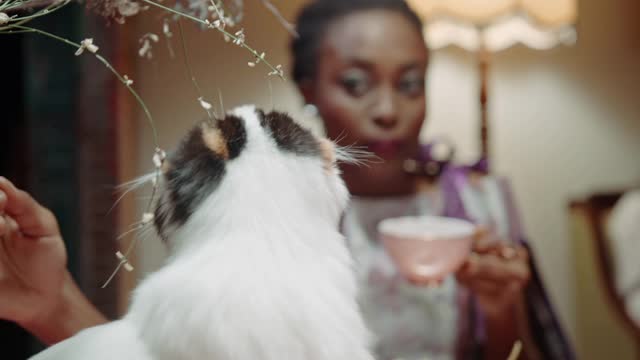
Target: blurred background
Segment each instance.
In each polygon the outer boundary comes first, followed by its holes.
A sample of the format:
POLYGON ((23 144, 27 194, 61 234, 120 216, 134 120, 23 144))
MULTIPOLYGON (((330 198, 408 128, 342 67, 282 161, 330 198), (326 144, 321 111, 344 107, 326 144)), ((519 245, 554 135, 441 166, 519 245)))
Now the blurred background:
MULTIPOLYGON (((614 245, 607 235, 607 216, 623 193, 640 185, 640 1, 634 0, 579 0, 573 25, 577 39, 574 44, 561 44, 545 50, 535 50, 520 43, 491 54, 485 85, 489 96, 486 109, 490 133, 488 141, 493 171, 509 177, 544 281, 563 324, 582 359, 640 359, 640 320, 632 320, 615 285, 614 245)), ((115 282, 105 289, 99 288, 116 265, 115 250, 129 243, 115 240, 137 217, 145 203, 144 194, 128 195, 115 210, 108 212, 116 199, 115 186, 152 170, 153 141, 146 117, 126 90, 92 57, 74 57, 72 48, 34 34, 0 35, 3 88, 0 116, 1 145, 0 172, 30 192, 58 216, 70 255, 70 268, 89 297, 109 316, 116 317, 124 311, 135 280, 160 266, 165 253, 161 243, 150 237, 137 247, 134 273, 121 272, 115 282)), ((102 53, 120 72, 129 76, 155 118, 161 147, 171 149, 191 125, 205 115, 185 67, 176 22, 169 22, 173 37, 163 36, 164 13, 151 9, 121 24, 109 22, 77 4, 31 25, 76 39, 92 37, 102 53), (147 33, 158 34, 160 40, 152 43, 152 58, 139 56, 140 40, 147 33)), ((315 131, 322 131, 320 121, 303 113, 303 102, 292 83, 268 76, 264 66, 248 67, 247 62, 253 60, 246 51, 225 42, 221 35, 182 20, 191 67, 205 98, 219 108, 219 93, 226 110, 246 102, 287 111, 315 131)), ((444 134, 456 142, 458 161, 471 161, 479 155, 481 106, 478 100, 481 83, 477 53, 458 46, 445 46, 432 51, 428 75, 428 115, 422 135, 425 141, 444 134)), ((248 42, 289 73, 288 32, 259 0, 245 1, 243 25, 248 42)), ((40 345, 11 324, 1 323, 0 340, 9 345, 9 359, 22 358, 40 345)), ((273 1, 286 19, 293 19, 304 1, 273 1)))

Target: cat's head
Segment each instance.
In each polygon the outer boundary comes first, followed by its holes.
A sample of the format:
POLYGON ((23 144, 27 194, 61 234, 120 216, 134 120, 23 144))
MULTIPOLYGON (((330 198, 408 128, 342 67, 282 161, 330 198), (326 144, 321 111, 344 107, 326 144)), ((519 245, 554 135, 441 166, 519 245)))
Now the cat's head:
POLYGON ((265 112, 252 106, 243 106, 230 111, 223 119, 207 120, 198 123, 184 138, 176 150, 168 156, 162 167, 162 180, 154 218, 156 229, 162 238, 169 240, 176 231, 194 222, 236 221, 238 226, 242 226, 243 217, 249 223, 253 221, 323 221, 329 226, 337 227, 340 216, 348 202, 348 192, 340 176, 336 161, 346 155, 327 139, 316 136, 299 125, 286 114, 274 111, 265 112))

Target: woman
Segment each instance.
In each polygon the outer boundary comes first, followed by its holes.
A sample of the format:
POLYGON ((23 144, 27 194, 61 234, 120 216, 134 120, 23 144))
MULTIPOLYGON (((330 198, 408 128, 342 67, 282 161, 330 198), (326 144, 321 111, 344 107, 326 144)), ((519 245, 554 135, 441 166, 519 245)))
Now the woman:
MULTIPOLYGON (((439 289, 412 286, 399 277, 376 239, 376 223, 387 217, 422 214, 442 214, 465 217, 460 211, 451 211, 457 198, 442 190, 450 180, 427 192, 418 191, 416 179, 405 172, 405 162, 419 154, 418 138, 425 114, 425 76, 428 58, 420 20, 401 0, 325 0, 313 2, 304 9, 297 20, 299 37, 292 41, 293 77, 308 104, 315 106, 324 122, 328 136, 343 145, 364 146, 384 160, 364 166, 345 165, 342 170, 353 199, 343 221, 343 231, 350 243, 361 276, 363 293, 362 308, 369 325, 380 340, 376 350, 381 360, 402 356, 407 359, 430 358, 452 358, 455 353, 460 357, 506 358, 515 340, 526 336, 517 330, 527 326, 525 316, 516 316, 518 309, 524 309, 523 296, 530 274, 527 249, 520 245, 514 249, 499 242, 477 246, 475 255, 456 275, 458 282, 449 277, 439 289), (470 290, 475 301, 464 300, 462 287, 470 290), (484 325, 473 324, 479 318, 484 325)), ((550 347, 543 341, 538 344, 545 358, 568 358, 572 356, 566 346, 550 347)), ((554 333, 561 344, 565 341, 557 328, 554 333)), ((533 340, 527 348, 529 355, 534 356, 533 340)), ((457 175, 452 171, 446 174, 447 179, 457 175)))
MULTIPOLYGON (((418 154, 418 136, 426 112, 424 79, 428 57, 421 31, 420 21, 402 0, 325 0, 311 3, 302 12, 297 22, 299 37, 292 42, 294 64, 293 77, 308 104, 314 104, 324 121, 328 135, 342 144, 365 146, 384 160, 365 167, 346 166, 341 170, 354 199, 342 225, 358 264, 363 286, 363 312, 380 341, 376 350, 381 360, 402 356, 407 359, 429 358, 472 358, 505 359, 514 341, 522 337, 518 329, 527 326, 522 316, 515 316, 531 274, 526 249, 517 247, 508 257, 498 255, 510 249, 500 244, 478 244, 476 253, 460 271, 437 288, 422 286, 420 278, 410 279, 418 285, 412 285, 399 278, 375 239, 374 225, 383 218, 397 215, 438 213, 442 210, 417 190, 416 181, 403 170, 404 161, 418 154), (465 288, 472 292, 474 301, 462 296, 465 288), (481 319, 483 326, 478 326, 476 319, 481 319)), ((0 254, 0 317, 15 321, 47 343, 55 343, 83 329, 107 321, 84 297, 65 270, 66 255, 54 216, 27 195, 0 177, 0 213, 11 215, 0 220, 0 234, 7 232, 18 234, 0 254)), ((536 343, 546 358, 570 358, 569 352, 547 352, 544 340, 536 343)), ((556 332, 558 342, 565 343, 560 331, 556 332)), ((534 355, 533 347, 527 347, 528 356, 534 355)))

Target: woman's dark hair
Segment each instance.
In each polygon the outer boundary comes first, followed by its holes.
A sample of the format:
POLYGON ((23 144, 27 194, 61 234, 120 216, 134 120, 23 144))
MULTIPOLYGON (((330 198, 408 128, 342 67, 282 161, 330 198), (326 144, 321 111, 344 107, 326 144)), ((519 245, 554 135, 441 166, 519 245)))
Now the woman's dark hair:
POLYGON ((313 0, 310 4, 304 7, 296 19, 296 30, 299 37, 294 37, 290 45, 290 50, 293 58, 292 77, 297 84, 304 80, 313 78, 315 74, 318 60, 318 52, 329 25, 341 17, 362 11, 383 9, 396 12, 406 17, 422 35, 422 22, 415 12, 408 6, 404 0, 313 0))

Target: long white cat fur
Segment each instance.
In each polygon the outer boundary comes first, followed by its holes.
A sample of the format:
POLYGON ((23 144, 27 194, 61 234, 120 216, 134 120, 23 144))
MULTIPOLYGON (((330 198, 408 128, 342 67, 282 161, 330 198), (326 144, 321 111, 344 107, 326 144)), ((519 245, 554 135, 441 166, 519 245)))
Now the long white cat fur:
POLYGON ((358 310, 356 285, 350 255, 337 225, 348 200, 348 193, 335 167, 327 171, 320 158, 302 157, 282 152, 261 127, 253 105, 234 109, 231 113, 243 119, 247 133, 246 149, 235 159, 226 163, 226 174, 219 186, 202 204, 184 225, 172 232, 169 238, 171 253, 164 267, 148 276, 136 289, 128 313, 120 320, 85 330, 33 357, 34 360, 115 360, 119 359, 160 360, 178 359, 247 360, 370 360, 370 335, 358 310))

